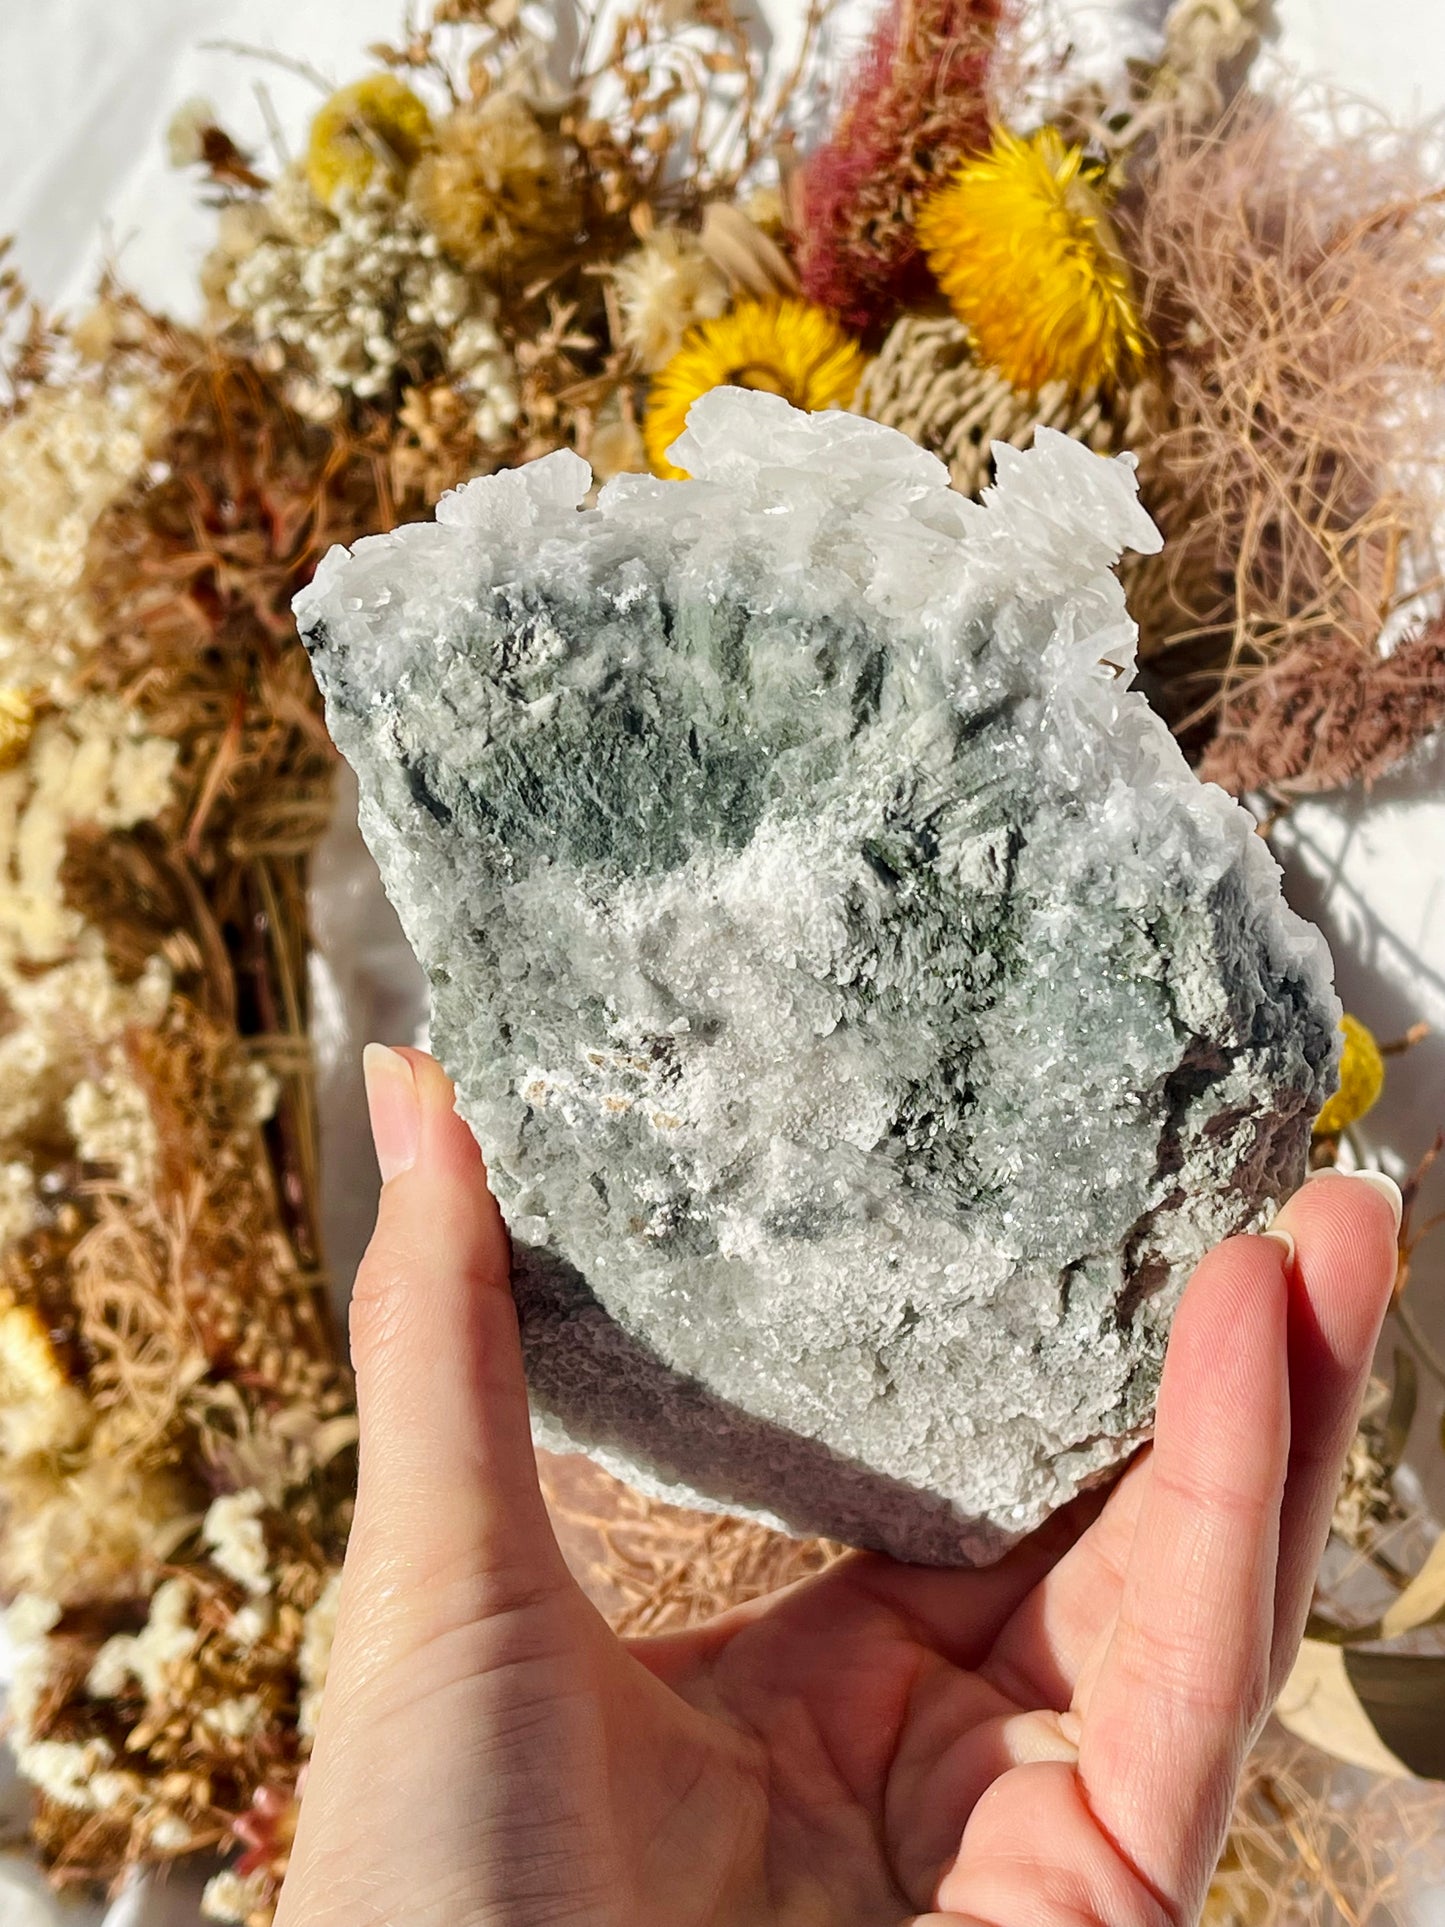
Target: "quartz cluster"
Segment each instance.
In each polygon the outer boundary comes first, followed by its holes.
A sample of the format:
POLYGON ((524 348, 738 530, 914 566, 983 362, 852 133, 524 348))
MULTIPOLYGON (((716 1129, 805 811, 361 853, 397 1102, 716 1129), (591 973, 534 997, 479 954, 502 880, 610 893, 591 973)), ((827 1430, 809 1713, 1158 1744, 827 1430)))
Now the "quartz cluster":
POLYGON ((929 1562, 986 1561, 1126 1454, 1148 1427, 1169 1320, 1190 1269, 1210 1243, 1259 1220, 1301 1177, 1311 1120, 1332 1083, 1337 1013, 1323 941, 1284 906, 1276 867, 1243 810, 1195 778, 1131 681, 1135 635, 1112 566, 1123 547, 1157 548, 1131 469, 1045 430, 1028 453, 997 447, 997 481, 978 503, 951 492, 943 465, 893 430, 847 414, 802 415, 774 396, 720 389, 697 404, 673 456, 692 480, 619 477, 588 508, 589 469, 569 452, 466 485, 422 523, 333 552, 297 605, 338 743, 361 777, 363 827, 433 991, 433 1045, 454 1077, 508 1221, 539 1441, 581 1448, 642 1488, 929 1562))

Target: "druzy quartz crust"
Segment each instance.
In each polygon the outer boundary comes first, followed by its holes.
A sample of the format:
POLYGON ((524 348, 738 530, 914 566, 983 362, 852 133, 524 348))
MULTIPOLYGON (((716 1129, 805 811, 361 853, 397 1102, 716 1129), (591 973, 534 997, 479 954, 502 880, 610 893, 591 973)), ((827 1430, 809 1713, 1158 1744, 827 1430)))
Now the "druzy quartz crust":
POLYGON ((565 451, 457 490, 424 522, 332 552, 296 605, 337 742, 360 775, 363 829, 433 990, 433 1046, 453 1076, 512 1233, 516 1289, 539 1442, 582 1449, 644 1489, 931 1562, 987 1560, 1130 1451, 1148 1427, 1170 1315, 1193 1263, 1219 1237, 1256 1224, 1301 1177, 1311 1119, 1331 1086, 1338 1012, 1322 939, 1284 906, 1276 867, 1244 810, 1195 778, 1131 681, 1135 637, 1112 566, 1122 549, 1158 547, 1127 457, 1110 461, 1045 430, 1029 453, 997 448, 997 484, 977 503, 949 491, 944 466, 893 431, 848 414, 801 415, 776 397, 722 389, 696 405, 674 457, 693 479, 617 478, 587 508, 587 465, 565 451))

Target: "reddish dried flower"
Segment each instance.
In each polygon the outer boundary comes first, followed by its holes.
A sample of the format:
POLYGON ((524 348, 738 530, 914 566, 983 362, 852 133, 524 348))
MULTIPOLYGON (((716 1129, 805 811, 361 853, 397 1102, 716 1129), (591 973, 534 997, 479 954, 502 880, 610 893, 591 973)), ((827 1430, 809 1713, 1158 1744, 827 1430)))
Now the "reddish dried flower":
POLYGON ((236 1871, 243 1876, 261 1870, 283 1872, 293 1839, 299 1807, 300 1784, 294 1789, 265 1784, 255 1790, 251 1809, 237 1817, 232 1826, 233 1836, 248 1849, 236 1863, 236 1871))
POLYGON ((798 254, 802 290, 809 299, 836 312, 851 330, 865 334, 884 326, 901 309, 926 297, 933 283, 913 235, 912 216, 919 199, 967 154, 987 146, 990 132, 988 82, 999 31, 1008 15, 1010 0, 891 0, 849 83, 831 136, 809 159, 802 171, 798 254))

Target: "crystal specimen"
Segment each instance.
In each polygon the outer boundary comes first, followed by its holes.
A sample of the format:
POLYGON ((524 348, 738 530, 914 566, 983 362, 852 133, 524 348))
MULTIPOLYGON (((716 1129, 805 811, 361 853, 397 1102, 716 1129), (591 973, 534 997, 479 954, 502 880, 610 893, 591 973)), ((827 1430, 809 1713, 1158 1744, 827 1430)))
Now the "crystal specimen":
POLYGON ((1110 461, 1047 431, 1029 453, 997 448, 998 482, 979 504, 950 492, 942 464, 894 431, 846 414, 800 415, 777 397, 723 389, 697 405, 674 454, 691 481, 619 477, 585 510, 589 470, 570 452, 466 485, 422 523, 333 552, 297 605, 338 743, 362 779, 362 825, 433 990, 433 1044, 455 1079, 513 1234, 516 1288, 540 1441, 578 1446, 641 1487, 932 1562, 987 1559, 1121 1457, 1147 1428, 1170 1315, 1191 1265, 1214 1240, 1252 1223, 1300 1178, 1311 1119, 1330 1086, 1337 1014, 1323 942, 1283 905, 1276 867, 1243 810, 1195 778, 1130 681, 1135 637, 1112 566, 1123 546, 1157 547, 1127 458, 1110 461))

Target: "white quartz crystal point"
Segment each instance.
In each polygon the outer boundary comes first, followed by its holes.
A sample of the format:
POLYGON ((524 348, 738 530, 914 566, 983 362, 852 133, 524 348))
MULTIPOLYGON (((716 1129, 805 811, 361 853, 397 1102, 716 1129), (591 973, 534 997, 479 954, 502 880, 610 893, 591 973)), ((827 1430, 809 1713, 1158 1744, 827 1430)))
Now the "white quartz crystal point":
POLYGON ((645 1489, 932 1562, 989 1559, 1125 1455, 1148 1427, 1169 1319, 1190 1269, 1212 1242, 1259 1220, 1301 1177, 1311 1121, 1333 1077, 1336 1006, 1323 944, 1281 901, 1277 869, 1245 812, 1200 783, 1130 681, 1135 637, 1112 565, 1123 547, 1158 547, 1131 468, 1044 431, 1031 451, 996 450, 997 482, 977 504, 950 491, 944 466, 894 431, 848 414, 802 415, 774 397, 723 389, 698 402, 673 453, 692 480, 617 477, 589 509, 587 466, 566 452, 460 488, 425 522, 333 552, 297 605, 336 739, 361 778, 363 826, 433 990, 433 1032, 508 1219, 538 1438, 582 1449, 645 1489))

